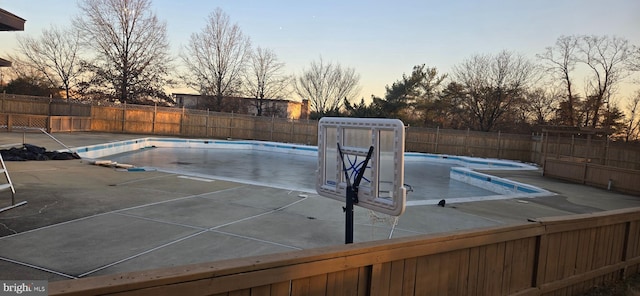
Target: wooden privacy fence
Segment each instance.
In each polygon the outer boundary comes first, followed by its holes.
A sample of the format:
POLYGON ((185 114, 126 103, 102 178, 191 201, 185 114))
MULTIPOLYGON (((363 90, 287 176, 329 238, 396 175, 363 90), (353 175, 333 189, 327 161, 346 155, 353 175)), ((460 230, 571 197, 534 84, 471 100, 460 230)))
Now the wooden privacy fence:
POLYGON ((640 170, 640 143, 635 143, 615 142, 609 141, 608 137, 602 137, 596 138, 589 135, 580 137, 573 135, 556 136, 545 134, 546 136, 543 141, 539 141, 532 149, 539 152, 535 162, 542 164, 547 157, 559 159, 572 160, 622 168, 640 170))
MULTIPOLYGON (((312 145, 317 145, 317 121, 303 120, 292 120, 270 117, 263 117, 173 108, 164 108, 149 106, 124 105, 120 107, 112 107, 96 106, 92 107, 91 130, 103 132, 118 132, 183 136, 264 140, 312 145)), ((531 158, 531 136, 507 134, 420 128, 411 127, 406 130, 406 150, 411 151, 482 157, 503 158, 530 162, 531 158)))
POLYGON ((547 158, 544 165, 543 172, 545 176, 571 181, 577 183, 593 186, 640 196, 640 170, 635 170, 619 168, 595 164, 590 163, 586 161, 581 161, 547 158))
POLYGON ((315 145, 317 141, 317 121, 293 120, 270 117, 260 117, 236 114, 174 108, 167 108, 148 106, 125 105, 121 107, 112 107, 94 106, 92 110, 91 123, 91 130, 103 132, 117 132, 191 137, 249 139, 308 144, 315 145))
POLYGON ((86 131, 91 131, 91 118, 85 117, 63 116, 26 115, 24 114, 0 114, 0 129, 5 129, 10 132, 15 131, 21 131, 31 129, 43 129, 49 132, 63 132, 86 131))
POLYGON ((640 207, 599 213, 541 219, 533 223, 440 235, 428 235, 307 250, 206 263, 56 282, 49 283, 49 295, 91 295, 106 294, 129 295, 541 295, 545 294, 572 295, 581 293, 594 286, 613 282, 640 271, 640 207))
POLYGON ((421 128, 409 127, 406 129, 405 144, 405 150, 409 151, 478 157, 495 158, 516 160, 530 162, 532 157, 531 146, 532 148, 532 135, 524 135, 482 132, 478 132, 467 130, 444 130, 437 128, 421 128))
POLYGON ((19 95, 0 93, 0 113, 15 114, 45 115, 58 116, 71 116, 88 117, 91 113, 92 104, 83 104, 60 99, 53 99, 46 97, 19 95))
MULTIPOLYGON (((89 105, 42 98, 0 94, 0 129, 15 130, 25 127, 45 128, 50 132, 94 131, 103 132, 177 136, 181 137, 249 139, 317 145, 317 122, 308 120, 292 120, 270 117, 261 117, 187 109, 125 104, 114 106, 89 105)), ((406 127, 405 151, 506 159, 543 164, 547 158, 570 160, 575 163, 553 163, 557 171, 568 170, 585 162, 606 167, 599 167, 598 171, 611 170, 603 175, 617 175, 618 168, 640 170, 640 144, 611 142, 607 138, 587 137, 576 135, 563 135, 551 136, 547 133, 538 135, 524 135, 429 128, 406 127)), ((562 176, 550 171, 548 175, 603 187, 609 183, 593 183, 577 176, 562 176)), ((614 185, 614 189, 626 187, 614 185)))

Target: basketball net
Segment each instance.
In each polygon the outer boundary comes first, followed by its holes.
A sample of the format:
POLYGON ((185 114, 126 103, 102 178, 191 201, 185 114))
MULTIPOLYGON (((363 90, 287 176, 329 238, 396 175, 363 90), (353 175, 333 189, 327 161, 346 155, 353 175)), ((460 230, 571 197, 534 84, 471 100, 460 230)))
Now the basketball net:
MULTIPOLYGON (((369 216, 370 222, 371 220, 372 227, 375 227, 375 224, 378 223, 382 222, 387 224, 391 227, 388 239, 391 239, 395 228, 398 223, 399 216, 393 216, 381 213, 376 213, 376 212, 372 210, 368 210, 369 216)), ((373 232, 373 228, 372 229, 373 232)))

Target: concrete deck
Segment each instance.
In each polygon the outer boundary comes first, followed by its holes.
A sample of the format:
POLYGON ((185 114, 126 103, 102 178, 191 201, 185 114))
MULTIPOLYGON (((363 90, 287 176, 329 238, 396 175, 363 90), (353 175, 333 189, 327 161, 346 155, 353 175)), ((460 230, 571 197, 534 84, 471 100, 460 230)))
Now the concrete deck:
MULTIPOLYGON (((85 160, 5 162, 17 191, 16 202, 27 200, 26 205, 0 213, 0 279, 33 280, 43 279, 52 281, 171 266, 334 245, 344 243, 344 216, 341 203, 314 194, 225 181, 185 178, 181 175, 155 171, 129 172, 91 165, 85 160)), ((585 213, 640 206, 640 197, 627 195, 542 177, 539 171, 495 171, 491 174, 544 188, 558 194, 546 197, 451 204, 444 208, 431 205, 409 207, 399 220, 392 237, 407 236, 526 222, 532 218, 585 213)), ((355 242, 384 239, 388 238, 391 227, 389 221, 373 219, 369 211, 356 207, 355 242)), ((53 135, 67 146, 76 147, 142 137, 141 135, 86 133, 62 133, 53 135)), ((64 148, 44 134, 0 132, 0 145, 25 142, 55 150, 64 148)), ((10 205, 11 194, 4 190, 0 195, 0 208, 10 205)))

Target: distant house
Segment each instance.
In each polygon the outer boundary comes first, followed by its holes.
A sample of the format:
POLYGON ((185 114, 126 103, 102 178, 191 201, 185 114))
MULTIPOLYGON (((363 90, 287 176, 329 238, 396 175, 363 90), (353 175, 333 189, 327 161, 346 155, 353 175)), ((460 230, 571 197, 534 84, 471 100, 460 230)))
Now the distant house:
POLYGON ((173 93, 172 96, 176 104, 176 106, 181 108, 183 108, 181 107, 194 109, 204 104, 205 103, 205 99, 203 96, 194 94, 189 94, 173 93))
MULTIPOLYGON (((261 101, 262 116, 272 116, 280 118, 297 119, 309 119, 309 107, 308 100, 304 100, 300 102, 281 99, 265 99, 261 101)), ((207 109, 206 106, 210 105, 214 98, 212 97, 190 94, 174 93, 172 96, 176 103, 176 107, 195 109, 207 109)), ((236 112, 240 114, 254 115, 258 115, 258 110, 255 98, 237 97, 225 97, 223 104, 226 106, 230 106, 231 112, 236 112)))
MULTIPOLYGON (((24 31, 24 26, 25 20, 5 10, 0 9, 0 31, 24 31)), ((11 62, 7 60, 0 58, 0 67, 11 67, 11 62)))

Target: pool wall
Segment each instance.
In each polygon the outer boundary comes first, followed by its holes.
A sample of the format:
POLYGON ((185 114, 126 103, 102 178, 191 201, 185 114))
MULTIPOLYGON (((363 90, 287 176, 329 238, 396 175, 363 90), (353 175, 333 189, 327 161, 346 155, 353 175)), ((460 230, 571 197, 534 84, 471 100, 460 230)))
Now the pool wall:
POLYGON ((450 171, 450 178, 456 180, 478 187, 501 194, 507 195, 516 194, 523 194, 528 195, 532 194, 539 195, 548 193, 547 191, 534 186, 486 174, 474 171, 468 168, 454 167, 450 171))
MULTIPOLYGON (((494 170, 537 170, 537 167, 526 164, 496 159, 485 159, 468 157, 421 153, 405 152, 405 162, 438 162, 459 165, 450 169, 450 178, 500 194, 530 196, 551 195, 552 193, 537 187, 474 171, 479 169, 494 170)), ((240 149, 264 151, 312 156, 317 156, 317 147, 302 145, 260 141, 244 140, 235 141, 229 140, 186 139, 174 138, 162 138, 148 137, 144 138, 80 147, 73 149, 83 158, 95 159, 117 154, 155 147, 162 148, 188 148, 211 149, 219 148, 230 149, 240 149)))
POLYGON ((455 164, 460 166, 474 169, 517 170, 537 170, 537 166, 517 162, 494 159, 490 159, 448 155, 442 154, 435 154, 411 152, 405 152, 405 161, 420 161, 437 162, 455 164))
POLYGON ((129 152, 147 148, 159 147, 160 148, 196 148, 205 149, 214 148, 256 150, 314 156, 317 156, 317 147, 313 146, 257 141, 238 141, 216 140, 190 139, 166 138, 139 138, 141 139, 128 140, 81 147, 73 149, 83 158, 87 158, 92 159, 106 157, 111 155, 129 152))

